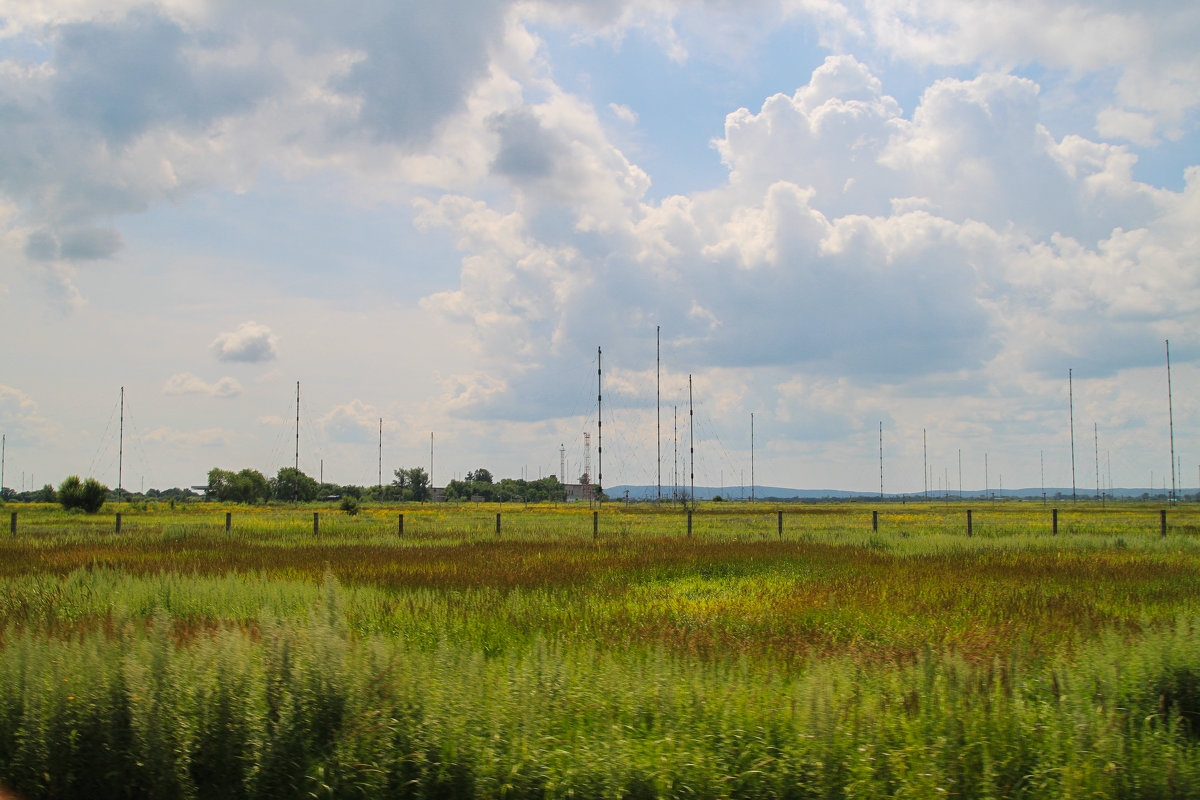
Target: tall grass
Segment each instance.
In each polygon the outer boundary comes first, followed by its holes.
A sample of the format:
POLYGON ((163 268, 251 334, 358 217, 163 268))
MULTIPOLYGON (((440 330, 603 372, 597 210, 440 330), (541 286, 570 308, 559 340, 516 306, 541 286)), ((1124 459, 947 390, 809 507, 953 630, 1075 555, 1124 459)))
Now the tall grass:
POLYGON ((123 511, 122 533, 49 509, 23 516, 16 536, 0 536, 0 782, 30 797, 968 797, 1200 797, 1200 548, 1181 511, 1164 539, 1152 509, 1084 510, 1054 538, 1038 507, 976 512, 974 537, 966 538, 959 509, 887 507, 876 532, 862 507, 789 508, 781 541, 775 516, 718 503, 695 515, 690 539, 684 516, 621 507, 601 512, 602 537, 592 541, 590 509, 508 508, 497 537, 494 509, 416 507, 367 510, 355 519, 323 510, 320 535, 312 536, 310 511, 281 508, 234 509, 234 531, 224 534, 224 509, 123 511), (396 534, 397 513, 405 513, 405 539, 396 534))
POLYGON ((229 628, 177 643, 164 612, 141 624, 64 639, 26 632, 5 638, 0 661, 0 774, 15 789, 31 797, 816 797, 1195 797, 1200 788, 1197 716, 1200 712, 1200 629, 1184 618, 1135 638, 1107 634, 1080 648, 1070 660, 971 664, 946 653, 883 666, 842 658, 824 659, 797 669, 767 659, 741 658, 696 661, 650 647, 627 651, 535 639, 527 646, 490 655, 471 643, 413 647, 400 637, 354 636, 345 623, 337 585, 327 580, 304 622, 278 620, 264 612, 255 633, 229 628))

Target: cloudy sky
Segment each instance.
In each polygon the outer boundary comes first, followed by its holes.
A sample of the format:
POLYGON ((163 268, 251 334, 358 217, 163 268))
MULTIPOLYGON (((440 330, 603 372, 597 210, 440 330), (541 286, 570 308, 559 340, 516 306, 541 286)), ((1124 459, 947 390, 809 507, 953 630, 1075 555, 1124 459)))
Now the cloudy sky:
POLYGON ((0 430, 6 435, 5 485, 18 489, 80 473, 116 486, 120 390, 125 387, 124 486, 136 489, 202 483, 210 467, 276 469, 293 462, 296 382, 301 382, 300 467, 335 483, 375 483, 381 420, 383 470, 428 463, 433 431, 437 485, 481 465, 502 476, 558 474, 563 447, 569 478, 582 472, 585 432, 596 433, 597 346, 604 349, 604 484, 657 483, 655 329, 661 325, 661 481, 674 482, 677 414, 680 472, 686 472, 688 375, 693 384, 697 484, 749 483, 751 413, 755 424, 755 476, 759 485, 878 490, 881 422, 886 492, 958 487, 958 451, 967 487, 1006 486, 1071 486, 1067 370, 1073 371, 1078 487, 1095 489, 1097 437, 1102 485, 1170 484, 1165 342, 1171 340, 1175 435, 1185 488, 1200 481, 1200 129, 1200 5, 1172 0, 1141 2, 725 0, 234 2, 227 0, 0 0, 0 430))

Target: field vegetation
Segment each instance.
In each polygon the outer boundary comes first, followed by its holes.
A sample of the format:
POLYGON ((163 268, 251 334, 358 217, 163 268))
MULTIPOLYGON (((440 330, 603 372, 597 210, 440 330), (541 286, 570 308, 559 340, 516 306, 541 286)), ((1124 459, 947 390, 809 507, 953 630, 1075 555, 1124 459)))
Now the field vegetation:
POLYGON ((968 538, 964 507, 951 503, 783 506, 715 502, 687 512, 648 505, 562 506, 513 503, 378 505, 364 500, 352 513, 327 505, 110 504, 93 516, 48 505, 19 505, 15 533, 0 536, 0 783, 27 798, 122 797, 623 797, 931 798, 1197 797, 1200 788, 1200 508, 1172 507, 1162 536, 1158 506, 1081 504, 1060 509, 1057 536, 1041 503, 1002 502, 975 506, 968 538))

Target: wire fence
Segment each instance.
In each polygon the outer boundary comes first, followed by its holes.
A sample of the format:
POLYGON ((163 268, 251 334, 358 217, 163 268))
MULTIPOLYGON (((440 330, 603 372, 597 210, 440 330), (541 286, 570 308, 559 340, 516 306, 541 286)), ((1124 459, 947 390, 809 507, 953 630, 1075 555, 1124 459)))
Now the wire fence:
POLYGON ((514 503, 367 505, 353 514, 333 506, 323 506, 187 504, 174 509, 142 505, 109 505, 97 515, 68 514, 51 506, 10 511, 9 535, 89 537, 106 535, 167 537, 214 534, 261 539, 292 539, 309 536, 325 539, 386 539, 413 544, 451 541, 573 539, 630 541, 676 537, 739 541, 765 540, 885 543, 892 539, 927 538, 988 540, 1075 537, 1111 538, 1184 537, 1200 540, 1200 503, 1166 507, 1150 504, 1077 504, 1056 508, 1039 504, 1010 502, 967 506, 916 503, 894 504, 785 504, 703 503, 694 509, 664 504, 530 504, 514 503))

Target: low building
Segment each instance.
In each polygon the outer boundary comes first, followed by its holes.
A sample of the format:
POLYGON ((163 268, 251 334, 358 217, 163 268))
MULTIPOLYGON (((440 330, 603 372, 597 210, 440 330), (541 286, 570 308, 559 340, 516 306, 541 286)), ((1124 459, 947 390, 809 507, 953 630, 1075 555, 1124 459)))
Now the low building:
POLYGON ((591 502, 594 497, 594 486, 590 484, 563 484, 565 495, 566 502, 591 502))

